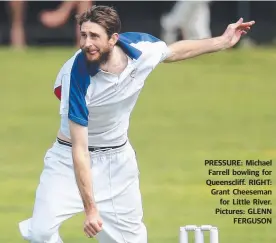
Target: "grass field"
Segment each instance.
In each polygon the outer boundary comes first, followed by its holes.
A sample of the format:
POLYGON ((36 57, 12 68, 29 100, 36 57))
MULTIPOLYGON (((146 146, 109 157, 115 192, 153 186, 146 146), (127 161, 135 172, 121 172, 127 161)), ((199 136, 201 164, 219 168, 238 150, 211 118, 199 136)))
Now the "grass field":
MULTIPOLYGON (((273 159, 272 176, 275 180, 276 166, 276 94, 275 67, 276 49, 257 49, 255 50, 237 50, 214 54, 175 64, 161 64, 150 76, 141 95, 131 120, 130 138, 138 154, 146 224, 148 229, 149 243, 177 243, 179 226, 189 224, 212 224, 219 227, 221 243, 271 243, 276 242, 275 224, 276 220, 276 201, 274 181, 274 195, 269 197, 259 196, 248 196, 247 198, 271 199, 274 203, 271 207, 274 211, 272 215, 249 215, 245 217, 272 217, 274 221, 272 225, 238 225, 233 223, 233 215, 214 215, 215 208, 227 208, 219 204, 220 198, 230 199, 234 196, 215 196, 210 194, 210 187, 205 185, 205 179, 229 179, 234 177, 208 177, 208 168, 204 166, 204 159, 273 159)), ((0 94, 1 109, 0 132, 0 187, 1 191, 0 208, 0 243, 17 243, 24 242, 20 237, 17 227, 18 222, 31 215, 35 190, 43 164, 44 153, 54 140, 59 126, 58 101, 53 95, 52 88, 57 73, 62 64, 73 53, 72 49, 61 48, 41 49, 30 49, 24 52, 18 52, 0 48, 1 63, 0 70, 2 76, 0 94)), ((65 243, 86 243, 95 241, 85 238, 82 232, 83 215, 77 215, 62 226, 61 233, 65 243)), ((248 206, 230 206, 229 209, 247 209, 248 206)), ((250 187, 246 189, 263 189, 268 187, 250 187)))

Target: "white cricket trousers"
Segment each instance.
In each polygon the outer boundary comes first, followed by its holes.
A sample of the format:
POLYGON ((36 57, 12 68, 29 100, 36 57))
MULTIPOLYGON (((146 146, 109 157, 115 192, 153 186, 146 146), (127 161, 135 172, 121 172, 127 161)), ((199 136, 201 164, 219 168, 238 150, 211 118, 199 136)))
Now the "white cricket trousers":
MULTIPOLYGON (((128 141, 125 146, 115 149, 91 153, 91 170, 93 181, 94 194, 96 203, 103 221, 103 230, 96 237, 100 243, 147 243, 147 233, 146 228, 142 220, 143 218, 141 195, 139 187, 139 172, 137 164, 135 152, 128 141)), ((52 147, 47 152, 44 159, 44 168, 41 175, 39 185, 37 189, 35 203, 32 218, 26 220, 19 223, 19 229, 24 239, 32 243, 62 243, 59 233, 59 228, 63 222, 78 213, 83 211, 83 205, 75 179, 71 151, 70 147, 55 142, 52 147)))

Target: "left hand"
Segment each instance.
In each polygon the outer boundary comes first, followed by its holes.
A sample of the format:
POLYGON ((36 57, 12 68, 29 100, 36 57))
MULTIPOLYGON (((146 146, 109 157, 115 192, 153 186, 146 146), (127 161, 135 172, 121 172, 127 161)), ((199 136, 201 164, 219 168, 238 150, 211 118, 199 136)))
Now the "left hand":
POLYGON ((237 22, 229 25, 222 36, 225 37, 227 45, 226 49, 234 46, 240 40, 241 36, 247 34, 247 33, 255 23, 255 21, 245 22, 243 22, 243 18, 240 18, 237 22))

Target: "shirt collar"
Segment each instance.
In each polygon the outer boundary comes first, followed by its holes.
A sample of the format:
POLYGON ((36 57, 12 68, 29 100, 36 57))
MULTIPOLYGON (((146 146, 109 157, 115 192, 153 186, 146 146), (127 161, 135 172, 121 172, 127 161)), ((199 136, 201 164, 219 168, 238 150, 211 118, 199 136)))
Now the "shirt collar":
POLYGON ((119 35, 119 38, 117 42, 117 45, 121 47, 126 54, 132 59, 134 59, 136 60, 141 56, 142 52, 138 49, 131 45, 130 46, 131 42, 130 39, 129 39, 122 35, 119 35))

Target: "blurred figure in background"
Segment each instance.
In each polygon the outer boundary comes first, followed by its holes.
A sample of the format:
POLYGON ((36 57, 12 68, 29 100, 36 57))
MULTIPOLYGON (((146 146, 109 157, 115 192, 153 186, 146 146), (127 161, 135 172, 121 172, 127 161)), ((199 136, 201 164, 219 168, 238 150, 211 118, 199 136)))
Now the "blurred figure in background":
POLYGON ((11 44, 13 47, 20 48, 24 47, 26 45, 25 34, 24 26, 25 18, 25 1, 9 1, 9 5, 11 17, 11 25, 10 38, 11 44))
MULTIPOLYGON (((77 14, 81 13, 92 6, 92 1, 63 1, 55 10, 51 11, 43 11, 40 16, 41 22, 47 27, 52 28, 59 27, 65 24, 69 18, 71 13, 75 8, 77 14)), ((9 1, 9 5, 11 16, 11 26, 10 37, 11 45, 16 48, 22 48, 26 46, 26 39, 24 26, 25 20, 26 1, 9 1)), ((76 41, 78 44, 80 38, 79 31, 76 31, 76 41)))
POLYGON ((178 35, 178 30, 180 30, 182 34, 183 39, 193 40, 194 39, 198 39, 211 38, 210 21, 210 16, 209 1, 178 1, 173 7, 171 11, 161 17, 161 24, 162 30, 161 37, 166 43, 170 44, 177 41, 178 35))
MULTIPOLYGON (((43 24, 47 27, 52 28, 56 28, 61 26, 64 25, 69 18, 71 13, 75 8, 78 15, 84 12, 92 6, 92 1, 64 1, 56 8, 58 9, 47 11, 43 11, 40 16, 40 19, 43 24)), ((80 38, 79 26, 77 24, 76 27, 76 41, 77 45, 78 45, 80 38)))

